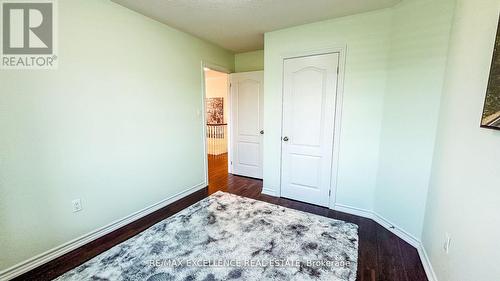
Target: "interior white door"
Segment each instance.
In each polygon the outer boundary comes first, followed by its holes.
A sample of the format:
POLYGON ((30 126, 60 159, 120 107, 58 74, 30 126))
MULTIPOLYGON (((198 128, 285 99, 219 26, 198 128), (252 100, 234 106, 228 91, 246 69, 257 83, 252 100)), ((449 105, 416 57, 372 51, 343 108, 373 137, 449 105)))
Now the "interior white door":
POLYGON ((231 171, 233 174, 262 179, 262 162, 263 148, 262 144, 264 131, 263 130, 263 71, 257 71, 255 72, 236 73, 230 75, 232 114, 231 130, 232 132, 231 145, 232 149, 231 154, 231 171))
POLYGON ((332 166, 335 118, 335 111, 338 77, 339 53, 331 53, 304 57, 284 59, 282 143, 282 167, 281 196, 322 206, 328 206, 329 200, 332 175, 332 166))

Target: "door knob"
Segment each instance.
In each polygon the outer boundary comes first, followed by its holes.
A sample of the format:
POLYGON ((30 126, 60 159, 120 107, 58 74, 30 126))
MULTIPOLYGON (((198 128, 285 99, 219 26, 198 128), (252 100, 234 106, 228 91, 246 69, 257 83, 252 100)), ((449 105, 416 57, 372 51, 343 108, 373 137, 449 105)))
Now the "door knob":
POLYGON ((260 133, 262 136, 264 134, 264 130, 261 130, 260 133))
POLYGON ((283 139, 283 141, 287 142, 289 139, 286 135, 283 139))

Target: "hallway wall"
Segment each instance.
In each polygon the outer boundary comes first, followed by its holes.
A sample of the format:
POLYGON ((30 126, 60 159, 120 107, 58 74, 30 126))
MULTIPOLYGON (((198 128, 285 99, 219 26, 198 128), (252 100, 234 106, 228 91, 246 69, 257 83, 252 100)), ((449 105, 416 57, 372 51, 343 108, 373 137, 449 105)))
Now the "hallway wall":
POLYGON ((206 90, 206 98, 220 97, 224 99, 224 123, 227 123, 229 119, 229 111, 228 82, 228 74, 214 71, 208 71, 214 74, 206 74, 205 84, 206 90))

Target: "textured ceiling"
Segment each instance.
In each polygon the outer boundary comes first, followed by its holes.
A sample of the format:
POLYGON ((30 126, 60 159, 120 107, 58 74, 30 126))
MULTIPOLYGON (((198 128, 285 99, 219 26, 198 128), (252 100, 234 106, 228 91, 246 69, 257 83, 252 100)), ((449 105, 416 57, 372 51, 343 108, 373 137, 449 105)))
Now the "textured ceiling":
POLYGON ((400 0, 140 0, 111 0, 117 3, 173 27, 235 52, 242 52, 263 49, 264 39, 262 35, 266 32, 284 28, 327 19, 360 13, 392 6, 400 2, 400 0))

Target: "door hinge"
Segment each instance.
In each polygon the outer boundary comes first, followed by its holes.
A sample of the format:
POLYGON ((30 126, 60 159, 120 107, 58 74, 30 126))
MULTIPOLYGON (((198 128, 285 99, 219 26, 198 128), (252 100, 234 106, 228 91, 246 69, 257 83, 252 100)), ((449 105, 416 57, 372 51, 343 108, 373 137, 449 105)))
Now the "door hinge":
POLYGON ((329 190, 329 197, 331 197, 331 190, 329 190))
POLYGON ((337 66, 337 74, 339 74, 340 68, 339 70, 339 66, 337 66))

